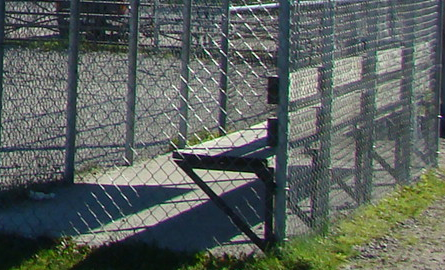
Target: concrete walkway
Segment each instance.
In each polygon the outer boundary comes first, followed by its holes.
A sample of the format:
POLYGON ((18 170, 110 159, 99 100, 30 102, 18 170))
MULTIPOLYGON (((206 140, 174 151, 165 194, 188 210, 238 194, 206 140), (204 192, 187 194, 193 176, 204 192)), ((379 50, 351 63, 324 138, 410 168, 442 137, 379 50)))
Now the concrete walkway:
MULTIPOLYGON (((221 243, 245 241, 246 239, 230 221, 180 169, 171 158, 171 152, 151 160, 129 167, 116 168, 102 173, 92 173, 79 177, 74 185, 54 188, 48 191, 54 194, 54 198, 39 200, 27 199, 0 211, 0 230, 32 237, 43 236, 57 237, 64 236, 72 236, 79 242, 91 245, 100 245, 111 241, 126 240, 140 240, 156 243, 160 246, 180 250, 199 250, 217 248, 221 243)), ((199 171, 199 173, 216 193, 220 195, 261 235, 262 231, 263 209, 262 205, 263 185, 253 174, 245 173, 199 171)), ((242 143, 251 138, 241 138, 236 134, 196 146, 202 149, 215 148, 232 144, 242 143)), ((259 129, 258 132, 252 132, 251 136, 263 136, 264 129, 259 129)))
MULTIPOLYGON (((48 191, 54 194, 54 198, 39 200, 26 199, 8 208, 0 209, 0 231, 15 233, 31 237, 44 236, 58 237, 63 236, 71 236, 77 241, 91 245, 99 245, 110 242, 140 240, 176 250, 201 250, 210 249, 217 252, 223 243, 225 252, 249 252, 256 249, 232 223, 226 215, 211 202, 208 198, 179 168, 171 158, 171 152, 156 158, 128 167, 118 167, 99 173, 91 173, 78 178, 75 185, 54 188, 48 191)), ((248 223, 260 237, 263 233, 263 203, 264 185, 254 174, 197 170, 198 174, 248 223)), ((333 156, 333 177, 340 179, 352 187, 354 179, 354 145, 350 138, 340 137, 342 143, 335 144, 334 151, 338 156, 333 156)), ((196 149, 222 149, 231 145, 240 145, 248 141, 258 140, 265 137, 265 127, 260 125, 251 129, 247 137, 241 133, 236 133, 195 146, 196 149)), ((298 171, 299 183, 291 183, 292 193, 289 200, 298 203, 301 209, 310 209, 308 175, 298 171)), ((354 208, 355 203, 338 184, 333 183, 330 194, 330 208, 335 211, 354 208)), ((396 183, 387 172, 377 166, 375 172, 379 181, 375 181, 374 194, 382 194, 396 183)), ((307 232, 308 228, 294 212, 288 210, 288 234, 293 235, 307 232)), ((307 166, 310 159, 305 157, 294 161, 307 166)))

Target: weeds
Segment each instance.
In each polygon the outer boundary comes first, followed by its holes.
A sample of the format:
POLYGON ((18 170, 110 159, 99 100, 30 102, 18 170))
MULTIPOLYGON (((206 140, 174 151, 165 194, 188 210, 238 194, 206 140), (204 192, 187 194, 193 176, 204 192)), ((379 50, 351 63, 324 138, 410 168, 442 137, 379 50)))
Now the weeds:
MULTIPOLYGON (((208 129, 204 129, 194 133, 187 139, 186 144, 188 146, 198 145, 198 144, 213 140, 218 138, 221 137, 220 133, 217 131, 209 131, 208 129)), ((179 142, 179 138, 175 138, 171 140, 170 145, 168 150, 169 152, 174 150, 178 148, 179 142)), ((234 131, 229 131, 226 133, 230 133, 234 131)))

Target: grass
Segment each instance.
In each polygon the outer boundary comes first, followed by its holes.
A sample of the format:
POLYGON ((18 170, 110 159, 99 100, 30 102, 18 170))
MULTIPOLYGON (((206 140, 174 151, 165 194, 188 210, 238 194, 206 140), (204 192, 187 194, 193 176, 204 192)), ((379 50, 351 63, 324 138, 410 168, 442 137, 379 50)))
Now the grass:
POLYGON ((187 145, 191 146, 195 145, 209 141, 210 141, 222 136, 220 135, 218 131, 209 131, 205 129, 192 134, 190 139, 189 140, 188 138, 187 145))
MULTIPOLYGON (((141 243, 118 243, 95 248, 76 245, 68 239, 63 239, 56 241, 49 239, 43 239, 32 240, 16 236, 0 235, 0 269, 142 269, 167 269, 196 270, 211 269, 282 270, 286 269, 301 270, 318 269, 322 270, 335 269, 357 254, 355 247, 368 243, 373 239, 382 237, 401 222, 411 217, 419 215, 434 201, 439 198, 445 196, 444 171, 431 171, 424 175, 419 183, 414 185, 401 187, 375 204, 364 206, 360 208, 350 217, 332 225, 328 233, 321 235, 308 235, 295 238, 262 256, 247 256, 235 257, 227 255, 218 258, 206 253, 184 253, 161 249, 155 246, 141 243)), ((411 242, 416 239, 406 239, 411 242)))
MULTIPOLYGON (((5 42, 6 46, 20 47, 38 50, 43 51, 65 51, 69 48, 69 43, 67 39, 49 39, 43 40, 31 40, 30 41, 24 40, 9 40, 5 42)), ((93 52, 100 51, 122 53, 128 53, 128 46, 116 43, 99 43, 82 40, 80 43, 80 51, 86 51, 93 52)))
POLYGON ((86 248, 70 244, 65 238, 57 241, 48 238, 28 239, 23 237, 12 235, 0 235, 0 269, 64 269, 69 269, 77 260, 81 260, 87 252, 86 248))
MULTIPOLYGON (((9 40, 5 41, 5 46, 25 48, 46 52, 63 52, 67 51, 69 47, 69 43, 68 39, 63 39, 51 38, 53 39, 29 40, 9 40)), ((128 46, 126 43, 110 40, 111 41, 97 42, 84 39, 80 39, 80 52, 103 52, 121 54, 128 54, 128 46)), ((180 58, 180 48, 153 48, 149 46, 142 46, 137 50, 140 55, 161 57, 165 59, 176 58, 180 58)))
MULTIPOLYGON (((187 139, 186 144, 188 146, 192 146, 216 139, 222 136, 219 132, 220 131, 211 131, 207 129, 203 129, 194 133, 187 139)), ((172 151, 178 148, 179 142, 179 138, 175 138, 171 140, 168 152, 172 151)), ((234 132, 233 130, 228 130, 226 133, 228 134, 234 132)))

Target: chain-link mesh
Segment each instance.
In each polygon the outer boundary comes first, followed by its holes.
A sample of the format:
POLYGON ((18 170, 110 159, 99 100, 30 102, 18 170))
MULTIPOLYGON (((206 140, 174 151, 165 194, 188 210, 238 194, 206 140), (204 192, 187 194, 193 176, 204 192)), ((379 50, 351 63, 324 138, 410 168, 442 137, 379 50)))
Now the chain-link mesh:
MULTIPOLYGON (((57 50, 49 51, 45 45, 45 37, 54 33, 54 11, 49 3, 6 2, 7 13, 5 17, 5 43, 2 48, 3 62, 3 89, 2 112, 1 173, 0 190, 3 191, 27 185, 40 184, 59 180, 63 171, 63 152, 65 128, 65 120, 64 116, 66 79, 66 53, 57 50), (42 38, 42 49, 37 54, 35 48, 38 43, 37 38, 42 38)), ((5 198, 2 202, 16 199, 22 199, 23 194, 19 192, 11 195, 5 194, 5 198)))
POLYGON ((288 175, 288 234, 293 235, 312 229, 320 229, 329 216, 351 210, 362 204, 376 199, 396 185, 408 183, 416 179, 422 169, 435 164, 437 99, 436 93, 437 81, 437 53, 440 37, 437 33, 439 22, 437 1, 301 1, 293 7, 291 18, 291 58, 289 100, 290 105, 288 147, 289 164, 288 175))
POLYGON ((2 45, 3 65, 0 203, 0 229, 32 236, 73 236, 77 241, 95 245, 117 240, 141 240, 176 249, 246 252, 257 248, 264 249, 282 234, 278 230, 286 225, 286 237, 321 228, 329 217, 375 199, 396 185, 412 182, 423 169, 436 164, 439 21, 438 1, 297 1, 291 5, 290 21, 279 24, 281 3, 261 0, 215 1, 198 0, 110 1, 6 1, 5 39, 2 45), (273 202, 284 180, 286 184, 286 210, 273 202), (274 215, 285 210, 286 220, 274 215), (290 30, 288 45, 282 38, 290 30), (278 162, 286 159, 286 167, 278 162), (290 57, 283 60, 286 50, 290 57))

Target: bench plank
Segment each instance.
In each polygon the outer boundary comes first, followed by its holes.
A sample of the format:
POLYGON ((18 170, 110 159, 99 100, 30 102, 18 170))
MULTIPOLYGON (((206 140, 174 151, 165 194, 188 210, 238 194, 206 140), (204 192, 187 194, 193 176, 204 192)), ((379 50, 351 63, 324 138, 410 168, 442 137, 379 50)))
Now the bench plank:
POLYGON ((197 156, 220 157, 255 159, 267 159, 275 155, 275 148, 268 145, 268 141, 267 122, 263 122, 241 131, 238 131, 216 139, 183 149, 178 150, 173 153, 173 158, 187 158, 193 155, 197 156))

